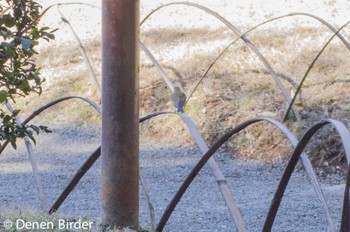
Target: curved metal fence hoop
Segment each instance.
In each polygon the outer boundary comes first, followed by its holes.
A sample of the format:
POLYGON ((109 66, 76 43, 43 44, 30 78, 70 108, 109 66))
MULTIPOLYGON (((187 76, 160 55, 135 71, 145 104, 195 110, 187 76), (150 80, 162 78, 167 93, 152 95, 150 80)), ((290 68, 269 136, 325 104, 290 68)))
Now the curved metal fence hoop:
MULTIPOLYGON (((281 131, 294 146, 296 141, 296 140, 293 134, 284 126, 280 123, 274 120, 266 118, 259 118, 255 119, 249 120, 240 124, 225 134, 218 140, 215 142, 192 170, 179 189, 177 193, 176 193, 163 214, 163 215, 158 224, 156 231, 162 231, 176 206, 181 199, 183 195, 192 182, 196 176, 206 163, 227 140, 242 130, 251 125, 263 121, 265 121, 271 124, 281 131)), ((334 224, 333 220, 327 218, 327 222, 330 223, 329 226, 331 229, 334 224)), ((322 195, 323 199, 325 197, 322 195)))
MULTIPOLYGON (((336 33, 338 31, 330 24, 326 21, 321 18, 311 14, 307 13, 294 12, 296 13, 292 13, 285 15, 280 16, 270 19, 258 24, 246 31, 237 38, 228 44, 212 62, 197 83, 191 92, 186 101, 186 104, 191 98, 191 97, 202 81, 206 76, 214 65, 225 53, 229 48, 244 36, 251 32, 252 31, 264 25, 272 22, 278 20, 288 17, 299 16, 304 16, 312 18, 320 22, 325 25, 328 29, 335 33, 337 34, 336 35, 348 49, 350 52, 350 45, 348 41, 340 34, 342 33, 336 33)), ((297 90, 298 86, 296 86, 297 90)))
POLYGON ((55 100, 45 105, 34 111, 31 115, 26 118, 23 122, 24 125, 40 114, 47 109, 61 102, 72 99, 79 99, 87 103, 93 107, 97 112, 101 114, 101 108, 95 103, 87 98, 86 98, 79 96, 66 96, 68 97, 63 97, 55 100))
MULTIPOLYGON (((61 102, 71 99, 78 99, 82 100, 86 102, 90 105, 97 111, 100 113, 101 113, 101 109, 100 108, 97 104, 90 100, 86 98, 78 96, 66 96, 68 97, 63 97, 49 103, 43 106, 36 110, 22 122, 22 125, 25 125, 30 121, 47 109, 61 102)), ((3 145, 3 146, 0 147, 0 156, 2 153, 8 145, 9 141, 5 141, 3 145)))
POLYGON ((298 88, 297 88, 295 93, 286 111, 283 122, 284 121, 286 121, 289 113, 291 109, 291 107, 294 103, 297 97, 300 92, 304 82, 306 79, 309 73, 318 59, 322 54, 324 51, 332 41, 337 34, 345 27, 350 23, 350 21, 348 21, 348 22, 342 25, 330 38, 325 44, 313 60, 309 66, 302 79, 299 84, 298 88))
MULTIPOLYGON (((336 130, 340 137, 343 147, 345 151, 345 155, 349 166, 350 160, 350 134, 346 127, 341 122, 334 120, 329 119, 320 122, 315 125, 308 130, 304 135, 294 150, 278 186, 277 190, 273 199, 267 216, 265 222, 263 230, 265 232, 271 231, 272 227, 280 205, 282 198, 291 176, 294 171, 297 162, 303 151, 305 147, 316 132, 327 124, 331 124, 336 130)), ((349 168, 347 178, 344 195, 342 216, 341 223, 341 231, 348 231, 349 227, 349 189, 350 185, 349 168)))
MULTIPOLYGON (((224 18, 217 13, 213 11, 208 8, 198 4, 189 2, 174 2, 172 3, 165 4, 161 6, 160 6, 152 11, 141 21, 140 26, 154 13, 159 10, 165 7, 173 5, 185 5, 197 8, 213 16, 219 20, 223 23, 233 32, 243 40, 258 57, 260 61, 264 64, 266 68, 277 85, 285 99, 288 104, 291 102, 291 98, 283 84, 274 70, 265 58, 261 53, 250 40, 248 40, 245 36, 241 36, 242 34, 236 27, 224 18)), ((301 121, 301 117, 298 110, 297 110, 293 105, 292 110, 296 117, 298 121, 301 121)))
MULTIPOLYGON (((215 178, 219 188, 222 194, 228 208, 232 219, 238 231, 246 231, 246 227, 243 219, 230 190, 226 182, 225 178, 222 174, 215 160, 213 159, 209 159, 208 164, 215 178)), ((202 151, 203 155, 207 152, 208 148, 205 143, 204 140, 193 122, 188 115, 174 112, 164 111, 162 112, 155 112, 148 115, 140 119, 140 123, 144 121, 152 118, 156 116, 167 114, 173 114, 179 116, 185 124, 193 137, 197 145, 200 149, 202 151)))
MULTIPOLYGON (((64 200, 74 188, 79 181, 85 174, 90 168, 98 158, 100 154, 98 151, 101 148, 98 148, 88 159, 79 170, 77 174, 74 177, 71 182, 66 188, 50 210, 50 213, 55 212, 63 202, 64 200)), ((71 99, 76 98, 81 99, 81 97, 66 97, 57 100, 42 107, 30 116, 25 120, 26 122, 27 123, 36 116, 38 115, 46 109, 60 102, 71 99)), ((141 123, 156 116, 166 114, 178 114, 174 112, 156 112, 140 118, 140 123, 141 123)), ((275 124, 280 127, 284 127, 282 124, 276 121, 269 119, 257 119, 256 122, 265 120, 274 124, 275 124)), ((294 136, 290 133, 285 133, 284 131, 284 133, 290 141, 294 144, 295 144, 296 140, 294 136)), ((96 107, 97 109, 100 107, 96 107)))
MULTIPOLYGON (((241 232, 246 231, 246 227, 243 218, 237 205, 233 197, 230 189, 223 174, 222 175, 220 168, 212 156, 208 161, 209 168, 210 168, 214 176, 223 197, 229 210, 232 219, 238 231, 241 232)), ((203 155, 207 152, 209 148, 207 146, 202 136, 194 123, 191 119, 187 114, 183 113, 184 114, 176 114, 181 117, 182 121, 184 122, 195 141, 197 145, 200 149, 203 155)))
MULTIPOLYGON (((100 156, 100 146, 95 151, 95 152, 91 154, 87 160, 81 167, 61 194, 55 202, 49 211, 49 215, 57 211, 64 201, 73 190, 80 180, 92 166, 100 156)), ((241 216, 237 206, 236 206, 231 193, 224 192, 229 188, 227 187, 222 191, 222 185, 225 180, 223 176, 222 176, 219 181, 215 175, 220 188, 222 192, 225 200, 229 208, 232 217, 239 231, 246 231, 243 220, 241 216), (230 194, 229 196, 226 194, 230 194)), ((189 118, 187 115, 183 115, 173 112, 156 112, 140 118, 140 123, 159 115, 168 114, 174 114, 180 116, 188 127, 189 121, 188 123, 189 118)), ((46 109, 54 105, 54 104, 49 104, 49 106, 43 107, 41 108, 40 112, 42 112, 46 109)), ((55 101, 55 104, 57 104, 62 101, 70 99, 69 97, 64 99, 60 99, 60 101, 55 101)), ((193 129, 189 128, 192 134, 193 129)), ((200 146, 202 145, 197 143, 199 142, 196 140, 197 144, 200 146)), ((200 133, 197 130, 196 133, 200 133)), ((222 175, 221 172, 218 174, 222 175)))
MULTIPOLYGON (((93 165, 97 160, 100 156, 101 152, 101 146, 99 146, 88 158, 83 164, 57 199, 47 213, 51 214, 56 212, 81 179, 93 165)), ((96 110, 101 115, 101 108, 97 104, 90 100, 86 98, 78 96, 69 96, 67 97, 60 98, 45 105, 33 112, 30 116, 26 118, 22 125, 24 125, 29 122, 47 109, 61 102, 73 99, 78 99, 86 102, 96 110)), ((142 187, 147 197, 149 195, 147 187, 145 186, 145 182, 143 182, 142 187)), ((153 212, 151 207, 150 209, 150 215, 152 221, 153 219, 153 212)), ((140 181, 142 181, 142 176, 140 173, 140 181)), ((147 198, 148 202, 150 200, 147 198)))
MULTIPOLYGON (((343 142, 344 138, 349 139, 348 132, 345 127, 344 125, 339 122, 334 120, 327 120, 324 124, 320 123, 320 127, 315 126, 315 131, 312 130, 313 128, 306 132, 305 138, 308 133, 310 133, 310 139, 314 133, 316 133, 317 130, 321 128, 327 124, 332 124, 337 130, 342 140, 344 148, 346 153, 346 157, 349 165, 349 161, 350 153, 347 151, 350 151, 350 145, 346 143, 343 142)), ((349 181, 349 176, 348 174, 347 181, 347 182, 345 190, 343 207, 342 224, 341 228, 345 231, 348 231, 349 227, 349 187, 350 179, 349 181)), ((83 100, 87 102, 91 105, 97 110, 98 109, 98 105, 92 102, 92 104, 88 101, 91 101, 82 97, 69 97, 66 99, 60 99, 60 101, 56 103, 54 104, 56 104, 62 101, 74 98, 77 98, 83 100), (97 108, 94 106, 95 104, 97 108)), ((193 6, 197 5, 197 4, 182 2, 178 2, 180 3, 176 3, 166 4, 168 5, 179 4, 183 4, 193 6)), ((252 43, 250 41, 246 39, 245 39, 241 34, 240 38, 244 40, 248 45, 252 43)), ((299 157, 303 157, 303 148, 300 152, 299 157)), ((296 150, 295 148, 295 152, 296 152, 299 146, 302 142, 302 139, 298 144, 296 150)), ((39 114, 44 111, 48 108, 52 106, 51 104, 50 106, 44 109, 37 114, 39 114)), ((260 119, 261 121, 265 121, 272 122, 271 120, 264 119, 260 119)), ((305 141, 305 145, 301 145, 300 146, 300 147, 304 146, 305 147, 309 140, 305 139, 308 141, 305 141)), ((28 122, 36 116, 36 115, 29 116, 33 118, 29 118, 28 122)), ((184 120, 185 124, 186 122, 183 117, 183 115, 177 114, 184 120)), ((345 39, 344 40, 343 42, 346 41, 348 49, 349 49, 349 45, 345 39)), ((28 117, 23 124, 27 124, 26 120, 28 119, 28 117)), ((161 114, 157 114, 151 117, 153 117, 161 114)), ((166 113, 174 113, 172 112, 163 112, 166 113)), ((0 155, 1 153, 4 150, 0 150, 0 155)), ((149 119, 150 118, 145 118, 145 120, 149 119)), ((203 7, 199 9, 206 8, 204 7, 203 7)), ((98 149, 94 152, 95 153, 96 153, 98 149)), ((273 122, 272 124, 276 126, 273 122)), ((282 199, 283 195, 283 193, 281 197, 282 199)), ((212 12, 216 14, 216 13, 212 11, 212 12)), ((95 162, 94 160, 92 164, 95 162)), ((140 121, 141 123, 141 118, 140 121)))
MULTIPOLYGON (((82 165, 73 177, 69 183, 57 199, 52 206, 49 211, 49 214, 56 212, 63 203, 68 196, 73 190, 79 182, 81 179, 89 170, 101 155, 101 146, 99 146, 88 158, 82 165)), ((152 115, 148 115, 145 117, 140 118, 140 123, 158 115, 160 114, 150 114, 152 115)), ((51 105, 45 108, 48 108, 54 105, 54 104, 49 104, 51 105)), ((60 101, 55 101, 55 104, 58 104, 60 101)), ((67 100, 71 98, 69 98, 61 101, 67 100)), ((44 109, 40 111, 43 113, 44 109)))
MULTIPOLYGON (((293 134, 286 128, 280 123, 271 119, 253 119, 237 126, 230 132, 222 137, 216 144, 220 143, 222 140, 222 144, 229 138, 234 134, 248 126, 254 123, 261 121, 265 121, 269 122, 274 125, 281 130, 292 143, 295 144, 296 140, 293 134)), ((100 112, 99 106, 87 99, 81 97, 71 96, 69 97, 65 97, 52 102, 44 106, 33 112, 24 122, 27 123, 48 108, 63 101, 76 98, 76 99, 80 99, 85 101, 92 105, 96 110, 100 112)), ((98 148, 89 158, 89 159, 83 166, 87 164, 91 166, 87 168, 85 172, 79 171, 80 178, 85 174, 94 163, 98 157, 98 148)), ((344 207, 342 221, 342 225, 346 225, 346 220, 348 213, 344 213, 348 211, 347 202, 348 204, 348 197, 349 193, 346 190, 344 197, 344 207)), ((145 121, 156 116, 164 114, 178 114, 174 112, 156 112, 149 115, 140 118, 140 123, 145 121)), ((345 126, 341 127, 337 122, 333 120, 332 122, 337 125, 336 127, 342 138, 342 139, 346 139, 343 134, 346 129, 345 126)), ((205 158, 208 157, 208 159, 217 151, 210 148, 206 154, 199 163, 205 158), (209 157, 207 155, 212 153, 209 157)), ((161 229, 161 223, 168 210, 169 206, 158 225, 157 230, 161 229)), ((67 196, 73 189, 80 179, 70 187, 74 187, 68 192, 67 196)), ((347 152, 347 159, 350 160, 350 152, 347 152)), ((52 207, 50 213, 55 212, 52 207)), ((350 145, 346 145, 349 147, 345 149, 350 150, 350 145)), ((169 205, 175 204, 172 201, 169 205)), ((172 213, 167 217, 169 218, 172 213)), ((216 148, 218 149, 221 145, 216 148)), ((164 227, 166 222, 165 222, 163 226, 164 227)), ((206 163, 204 161, 203 165, 206 163)), ((198 173, 200 169, 196 172, 198 173)), ((184 184, 187 182, 185 180, 184 184)), ((179 200, 182 198, 180 196, 179 200)), ((61 203, 63 203, 64 199, 63 200, 61 203)), ((346 182, 349 183, 350 181, 346 182)))

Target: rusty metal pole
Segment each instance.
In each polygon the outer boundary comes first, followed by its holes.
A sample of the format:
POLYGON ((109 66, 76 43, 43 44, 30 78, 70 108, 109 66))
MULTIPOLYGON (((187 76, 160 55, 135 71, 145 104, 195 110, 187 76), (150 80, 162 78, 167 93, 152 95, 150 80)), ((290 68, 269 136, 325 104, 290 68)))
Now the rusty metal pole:
POLYGON ((102 164, 101 218, 102 224, 105 227, 116 228, 128 227, 134 229, 139 229, 139 132, 139 121, 138 98, 139 84, 138 74, 139 52, 138 38, 139 32, 139 0, 102 0, 102 96, 102 142, 101 146, 102 164))

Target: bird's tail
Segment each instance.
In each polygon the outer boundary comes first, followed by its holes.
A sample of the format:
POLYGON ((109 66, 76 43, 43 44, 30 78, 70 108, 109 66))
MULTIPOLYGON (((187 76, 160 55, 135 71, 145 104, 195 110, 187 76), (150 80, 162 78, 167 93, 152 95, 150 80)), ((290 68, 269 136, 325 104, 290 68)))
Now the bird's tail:
POLYGON ((177 112, 180 113, 184 113, 183 106, 184 105, 178 104, 177 107, 177 112))

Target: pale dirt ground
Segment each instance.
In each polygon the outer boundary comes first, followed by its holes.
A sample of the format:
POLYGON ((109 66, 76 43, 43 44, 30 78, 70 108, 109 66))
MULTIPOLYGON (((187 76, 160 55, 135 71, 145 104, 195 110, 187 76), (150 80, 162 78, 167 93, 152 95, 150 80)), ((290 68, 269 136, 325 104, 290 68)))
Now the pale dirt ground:
MULTIPOLYGON (((350 3, 345 0, 327 0, 321 1, 317 0, 299 1, 281 0, 258 1, 250 0, 246 1, 210 0, 196 0, 190 2, 200 4, 218 13, 240 29, 246 29, 271 18, 294 12, 302 12, 317 15, 336 27, 343 25, 348 19, 348 13, 350 10, 350 3)), ((177 5, 162 9, 152 16, 141 28, 141 33, 153 28, 198 28, 215 29, 223 27, 222 23, 198 9, 192 7, 181 5, 177 5)), ((101 1, 95 0, 87 0, 83 3, 91 4, 99 8, 95 8, 87 5, 65 5, 58 7, 61 11, 69 20, 79 35, 84 40, 100 36, 101 28, 101 1)), ((282 20, 270 25, 274 28, 282 28, 306 25, 311 26, 318 26, 320 22, 303 17, 295 17, 282 20)), ((163 4, 175 2, 171 0, 159 0, 155 1, 140 1, 140 21, 154 9, 163 4)), ((44 19, 44 24, 53 28, 62 27, 63 23, 59 21, 60 15, 56 7, 49 11, 44 19)), ((61 43, 64 41, 73 41, 70 30, 65 28, 56 33, 56 42, 61 43)), ((72 2, 68 0, 46 0, 41 2, 43 6, 46 7, 56 3, 61 3, 72 2)))
MULTIPOLYGON (((195 0, 190 2, 200 4, 218 13, 239 28, 249 27, 266 20, 274 17, 294 12, 302 12, 314 14, 324 19, 333 25, 338 27, 345 23, 348 19, 348 13, 350 9, 350 3, 345 0, 325 0, 321 1, 317 0, 300 1, 282 0, 255 1, 253 0, 239 1, 217 0, 195 0)), ((141 28, 141 32, 151 28, 161 28, 176 27, 187 28, 202 27, 211 29, 215 28, 222 27, 222 23, 207 15, 201 11, 192 7, 184 6, 175 6, 165 8, 153 16, 145 26, 141 28)), ((84 38, 88 38, 94 35, 99 35, 101 23, 100 10, 87 6, 76 5, 72 7, 67 5, 60 8, 65 15, 79 27, 75 27, 77 31, 81 35, 85 35, 84 38)), ((142 19, 152 10, 163 4, 174 2, 173 0, 157 0, 153 1, 140 1, 140 19, 142 19)), ((300 17, 297 19, 288 19, 273 25, 273 27, 279 27, 292 26, 289 21, 295 21, 296 24, 308 23, 319 24, 311 20, 305 20, 300 17)), ((44 19, 47 24, 53 27, 58 23, 59 15, 55 8, 44 19)), ((57 3, 72 2, 68 0, 46 0, 41 2, 44 7, 57 3)), ((58 41, 68 39, 69 31, 64 31, 58 35, 58 41)), ((85 0, 85 2, 101 8, 101 1, 95 0, 85 0)))

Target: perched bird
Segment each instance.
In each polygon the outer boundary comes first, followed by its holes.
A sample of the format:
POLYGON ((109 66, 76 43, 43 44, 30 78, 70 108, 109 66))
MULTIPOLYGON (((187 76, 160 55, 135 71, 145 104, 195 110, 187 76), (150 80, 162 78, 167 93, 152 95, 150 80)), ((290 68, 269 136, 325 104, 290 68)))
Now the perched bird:
POLYGON ((174 91, 170 96, 170 98, 172 101, 177 110, 175 110, 179 113, 183 113, 184 112, 183 108, 186 101, 186 96, 181 90, 178 86, 175 86, 174 91))

